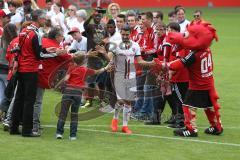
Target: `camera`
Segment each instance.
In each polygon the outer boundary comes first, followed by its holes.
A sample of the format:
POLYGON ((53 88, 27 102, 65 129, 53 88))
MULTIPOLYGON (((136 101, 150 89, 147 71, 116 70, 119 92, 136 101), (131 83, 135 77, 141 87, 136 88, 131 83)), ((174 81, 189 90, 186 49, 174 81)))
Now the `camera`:
POLYGON ((103 9, 99 7, 95 8, 95 9, 98 13, 105 14, 106 14, 106 9, 103 9))
POLYGON ((18 46, 14 47, 16 48, 11 49, 11 51, 9 52, 14 53, 19 53, 20 51, 20 47, 18 46))

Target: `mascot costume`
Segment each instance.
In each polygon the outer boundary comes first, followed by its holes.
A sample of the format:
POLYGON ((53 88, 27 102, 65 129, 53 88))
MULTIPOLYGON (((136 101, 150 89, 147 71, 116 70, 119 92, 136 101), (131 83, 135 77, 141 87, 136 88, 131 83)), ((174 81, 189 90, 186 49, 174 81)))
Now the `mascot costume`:
MULTIPOLYGON (((196 114, 197 108, 202 108, 205 112, 207 117, 210 124, 209 128, 205 129, 205 133, 213 135, 219 135, 223 132, 223 128, 221 123, 219 110, 221 106, 216 102, 219 98, 214 86, 213 69, 212 54, 210 48, 211 43, 215 38, 216 42, 218 39, 216 31, 210 23, 204 22, 197 23, 191 23, 187 28, 187 30, 184 34, 180 33, 172 32, 167 34, 166 41, 171 44, 175 44, 182 48, 192 50, 186 57, 169 62, 166 63, 157 59, 153 59, 156 65, 154 70, 163 71, 176 71, 176 72, 184 67, 187 67, 189 71, 189 87, 187 92, 183 103, 184 119, 185 128, 181 129, 174 130, 174 135, 178 136, 189 137, 197 137, 198 133, 196 123, 196 114)), ((167 51, 169 46, 166 44, 165 50, 167 51)))

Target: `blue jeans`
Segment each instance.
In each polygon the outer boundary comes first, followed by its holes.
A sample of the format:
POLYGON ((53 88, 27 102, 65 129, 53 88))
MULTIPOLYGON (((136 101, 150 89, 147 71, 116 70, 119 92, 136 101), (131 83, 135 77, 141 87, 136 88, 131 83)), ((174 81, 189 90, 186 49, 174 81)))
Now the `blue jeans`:
POLYGON ((150 115, 152 115, 153 110, 153 106, 154 98, 152 94, 155 87, 156 86, 150 85, 144 85, 144 92, 145 94, 143 106, 141 110, 139 111, 143 114, 150 115))
POLYGON ((0 74, 0 105, 5 98, 5 96, 4 92, 7 84, 7 80, 6 79, 7 75, 5 74, 0 74))
POLYGON ((64 132, 64 127, 65 123, 68 113, 70 106, 71 108, 71 114, 70 131, 70 137, 76 137, 78 122, 78 114, 79 108, 81 101, 82 92, 80 90, 79 92, 77 91, 73 93, 72 94, 71 91, 66 94, 63 95, 61 103, 61 110, 60 112, 58 121, 57 126, 57 134, 63 134, 64 132))
POLYGON ((146 78, 146 75, 144 74, 140 76, 138 76, 137 75, 136 80, 137 94, 137 98, 135 102, 134 109, 135 113, 136 112, 140 111, 143 106, 144 102, 144 86, 146 78))

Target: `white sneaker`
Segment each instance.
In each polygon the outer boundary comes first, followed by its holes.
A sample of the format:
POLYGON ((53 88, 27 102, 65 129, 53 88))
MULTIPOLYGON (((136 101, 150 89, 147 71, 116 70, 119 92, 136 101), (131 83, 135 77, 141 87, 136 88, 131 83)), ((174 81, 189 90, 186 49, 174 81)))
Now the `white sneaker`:
POLYGON ((63 135, 61 134, 56 134, 56 139, 63 139, 63 135))
POLYGON ((78 139, 75 137, 69 137, 69 140, 74 141, 78 139))

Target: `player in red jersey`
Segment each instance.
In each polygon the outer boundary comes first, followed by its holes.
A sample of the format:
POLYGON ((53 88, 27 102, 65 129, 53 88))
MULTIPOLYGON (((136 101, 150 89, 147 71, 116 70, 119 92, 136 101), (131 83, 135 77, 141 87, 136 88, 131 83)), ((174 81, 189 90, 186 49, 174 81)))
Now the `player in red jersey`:
MULTIPOLYGON (((219 112, 220 106, 217 102, 219 98, 214 86, 213 69, 212 54, 210 49, 210 45, 214 38, 217 40, 216 30, 208 23, 200 23, 196 24, 192 24, 187 27, 188 33, 185 34, 185 38, 182 34, 176 33, 168 33, 167 40, 171 43, 175 43, 187 49, 191 49, 193 51, 185 57, 171 62, 166 65, 170 70, 177 71, 182 68, 187 67, 189 71, 189 87, 184 100, 183 104, 184 118, 185 118, 184 123, 186 128, 182 129, 178 129, 174 131, 175 136, 193 137, 197 137, 198 135, 196 123, 196 112, 197 108, 203 108, 206 114, 208 119, 211 126, 205 130, 205 134, 218 135, 222 134, 223 130, 219 112)), ((156 63, 160 64, 160 66, 164 65, 161 61, 155 60, 156 63)))

